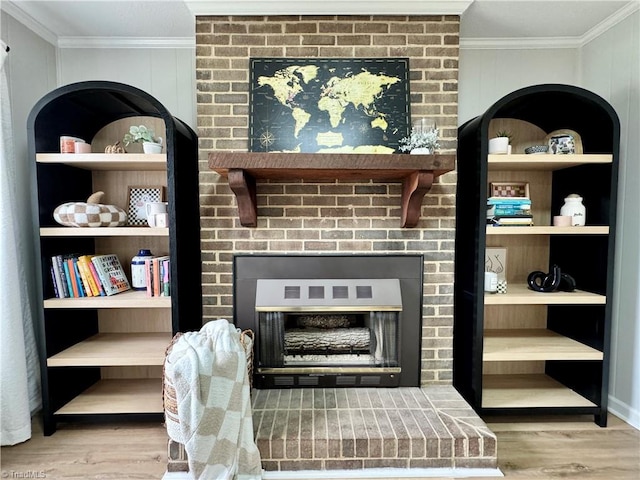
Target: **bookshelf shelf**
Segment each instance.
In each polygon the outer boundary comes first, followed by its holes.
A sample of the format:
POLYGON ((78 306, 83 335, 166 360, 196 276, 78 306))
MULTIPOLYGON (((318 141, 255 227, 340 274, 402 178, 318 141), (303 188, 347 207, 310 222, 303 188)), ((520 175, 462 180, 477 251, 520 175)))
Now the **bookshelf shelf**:
POLYGON ((533 171, 537 170, 546 171, 554 171, 584 165, 591 165, 613 163, 613 156, 610 154, 590 154, 556 155, 549 154, 535 155, 520 154, 506 155, 500 155, 492 154, 487 156, 488 160, 487 163, 489 171, 505 170, 512 171, 533 171))
POLYGON ((98 297, 68 298, 50 298, 44 300, 44 309, 109 309, 132 308, 154 309, 159 308, 171 308, 171 297, 150 297, 143 291, 130 290, 110 296, 98 297))
POLYGON ((198 137, 190 127, 170 114, 163 105, 144 91, 117 82, 87 81, 63 86, 44 96, 33 108, 28 121, 29 157, 36 168, 40 253, 38 278, 42 292, 39 331, 39 354, 42 359, 43 433, 53 435, 60 421, 163 421, 161 371, 167 346, 175 333, 201 329, 202 323, 202 298, 200 274, 200 222, 198 192, 198 137), (70 298, 58 298, 62 282, 59 271, 52 269, 54 259, 83 256, 116 256, 131 285, 131 260, 140 249, 149 249, 155 257, 170 256, 169 296, 148 296, 146 290, 129 290, 109 296, 70 298), (88 228, 64 227, 53 221, 55 207, 70 201, 84 202, 93 192, 104 191, 104 203, 118 206, 126 211, 132 187, 161 189, 168 206, 168 228, 133 226, 88 228), (122 139, 131 125, 145 125, 165 139, 165 154, 143 154, 141 145, 130 145, 126 154, 58 154, 61 135, 73 135, 85 139, 94 152, 102 152, 117 139, 122 139))
POLYGON ((569 338, 551 331, 542 329, 530 329, 496 330, 486 330, 484 336, 483 362, 516 361, 559 360, 602 360, 603 354, 599 351, 569 338))
POLYGON ((609 226, 592 226, 570 227, 542 226, 520 226, 514 227, 502 226, 498 227, 492 226, 486 226, 486 235, 609 235, 609 226))
POLYGON ((536 292, 523 285, 514 284, 509 284, 507 294, 495 294, 487 293, 483 296, 485 305, 553 305, 574 304, 592 305, 605 304, 607 300, 605 296, 579 290, 568 292, 556 291, 548 293, 540 292, 536 292))
POLYGON ((163 413, 162 396, 162 379, 156 378, 148 379, 119 379, 101 380, 90 387, 61 408, 56 411, 55 415, 117 414, 138 413, 163 413))
POLYGON ((93 171, 100 171, 104 170, 109 171, 115 170, 122 171, 167 171, 167 158, 166 154, 103 154, 96 153, 82 154, 38 153, 36 156, 36 162, 43 164, 61 164, 93 171))
POLYGON ((108 333, 98 334, 78 343, 47 359, 47 366, 52 367, 91 366, 140 366, 163 365, 165 351, 171 340, 172 334, 162 332, 154 332, 152 333, 108 333))
POLYGON ((43 237, 169 237, 169 228, 133 227, 121 226, 123 227, 84 227, 80 228, 72 227, 44 227, 40 228, 40 235, 43 237))
POLYGON ((595 404, 559 382, 544 374, 516 375, 500 374, 502 375, 483 375, 483 400, 482 407, 489 409, 520 408, 597 407, 595 404))

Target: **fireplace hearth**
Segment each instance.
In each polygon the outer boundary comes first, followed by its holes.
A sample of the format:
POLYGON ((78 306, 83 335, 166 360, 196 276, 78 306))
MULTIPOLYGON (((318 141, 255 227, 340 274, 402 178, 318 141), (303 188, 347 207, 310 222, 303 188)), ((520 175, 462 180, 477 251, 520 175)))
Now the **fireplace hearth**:
POLYGON ((241 329, 251 328, 255 333, 254 372, 253 385, 257 388, 350 387, 391 387, 420 385, 420 356, 423 258, 419 255, 303 255, 237 255, 234 259, 234 323, 241 329))

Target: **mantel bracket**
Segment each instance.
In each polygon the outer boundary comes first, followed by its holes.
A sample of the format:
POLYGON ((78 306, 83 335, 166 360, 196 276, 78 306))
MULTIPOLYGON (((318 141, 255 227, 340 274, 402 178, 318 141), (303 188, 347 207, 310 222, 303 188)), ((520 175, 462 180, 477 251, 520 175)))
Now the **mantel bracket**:
POLYGON ((420 220, 422 203, 424 196, 428 193, 432 186, 434 178, 434 171, 417 171, 411 173, 403 179, 402 185, 401 210, 401 227, 406 228, 411 228, 416 226, 420 220))
POLYGON ((241 225, 247 227, 257 227, 257 207, 256 182, 253 176, 243 169, 229 169, 228 176, 229 186, 234 193, 237 199, 238 213, 241 225))

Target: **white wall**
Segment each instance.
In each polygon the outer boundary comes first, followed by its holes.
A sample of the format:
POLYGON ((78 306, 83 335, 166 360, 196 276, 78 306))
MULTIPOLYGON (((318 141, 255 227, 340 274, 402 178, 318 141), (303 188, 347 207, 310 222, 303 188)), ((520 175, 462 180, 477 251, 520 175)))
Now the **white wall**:
POLYGON ((458 83, 459 95, 458 119, 461 124, 483 113, 495 102, 515 90, 528 86, 546 83, 554 83, 575 84, 578 78, 578 57, 577 50, 573 48, 543 49, 479 49, 461 46, 459 64, 459 79, 458 83))
POLYGON ((610 376, 610 410, 640 429, 640 216, 637 209, 640 204, 640 32, 640 10, 636 12, 586 45, 581 50, 581 86, 598 94, 610 102, 619 116, 621 127, 618 218, 616 231, 615 290, 613 315, 612 350, 610 376))
POLYGON ((154 97, 175 117, 183 121, 196 131, 195 47, 188 48, 59 48, 59 85, 65 85, 76 82, 94 80, 121 82, 141 89, 154 97))

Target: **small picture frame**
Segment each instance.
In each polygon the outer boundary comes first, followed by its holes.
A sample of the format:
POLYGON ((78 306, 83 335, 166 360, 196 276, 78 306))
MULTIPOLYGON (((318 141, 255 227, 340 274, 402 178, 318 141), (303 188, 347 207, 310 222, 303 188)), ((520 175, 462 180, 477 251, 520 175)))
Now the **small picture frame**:
POLYGON ((159 202, 164 201, 165 186, 128 186, 127 216, 127 224, 130 226, 147 226, 146 204, 149 202, 159 202))
POLYGON ((485 250, 485 272, 493 272, 497 274, 498 281, 505 280, 507 279, 506 271, 507 263, 507 249, 504 247, 487 247, 485 250))
POLYGON ((490 197, 526 198, 530 198, 529 187, 529 182, 490 182, 490 197))

